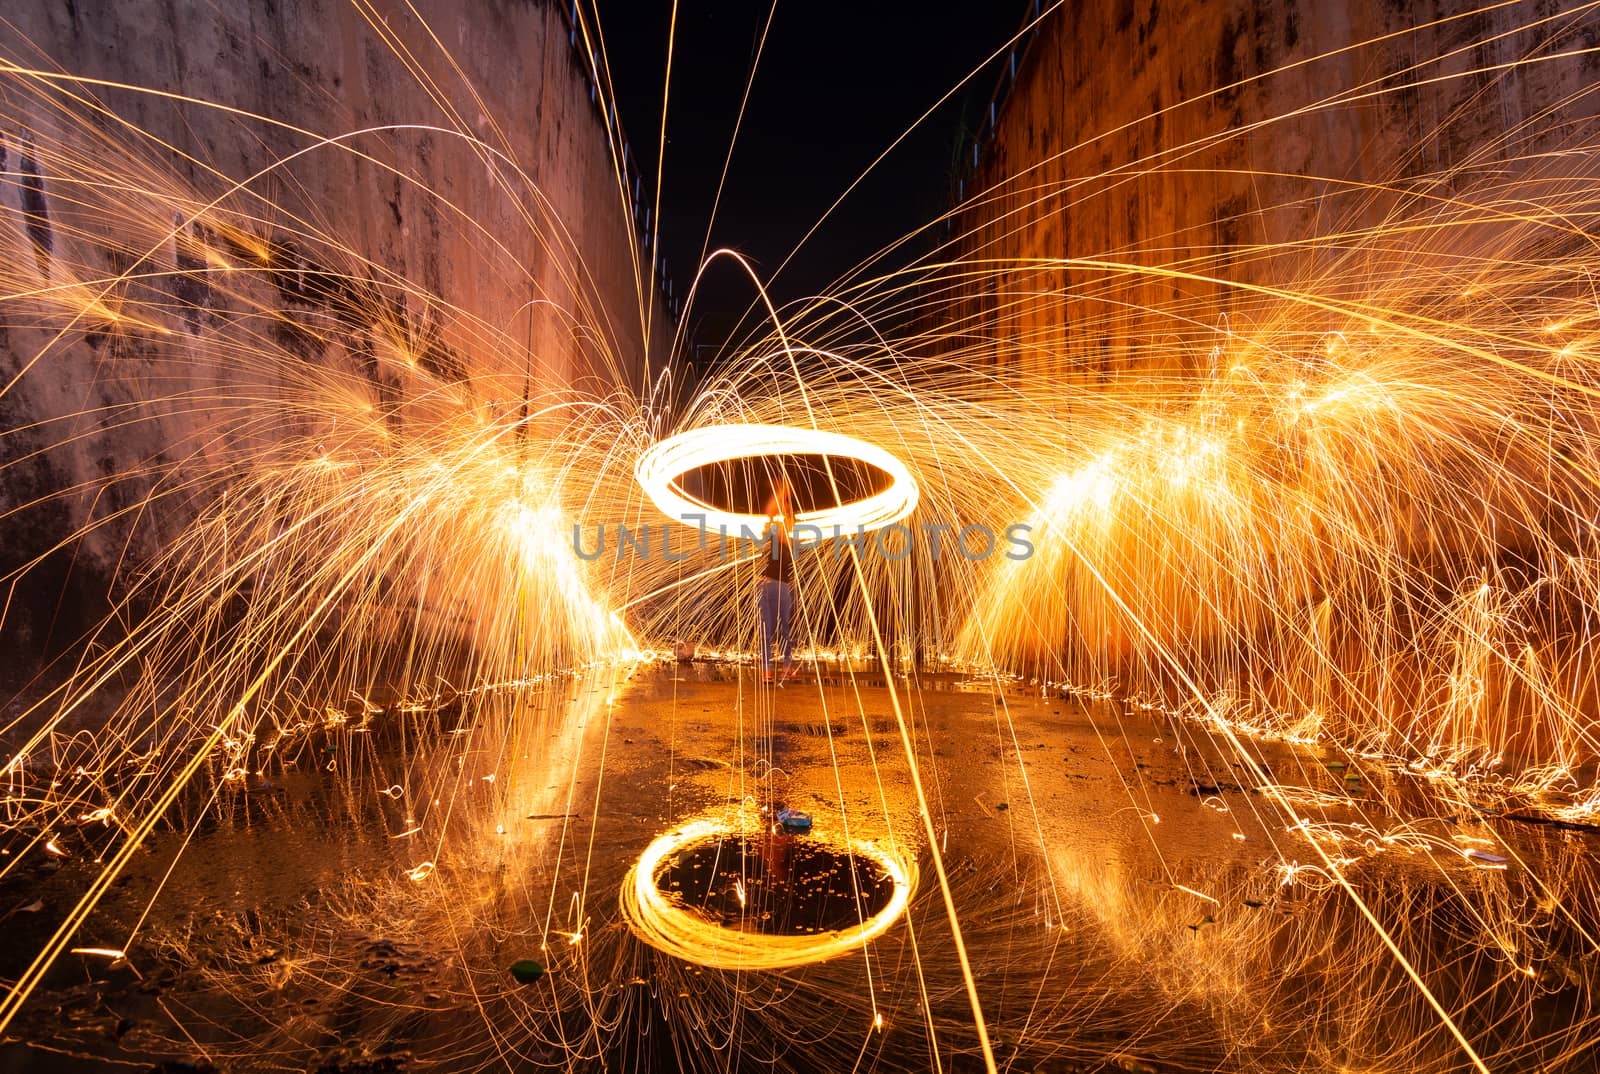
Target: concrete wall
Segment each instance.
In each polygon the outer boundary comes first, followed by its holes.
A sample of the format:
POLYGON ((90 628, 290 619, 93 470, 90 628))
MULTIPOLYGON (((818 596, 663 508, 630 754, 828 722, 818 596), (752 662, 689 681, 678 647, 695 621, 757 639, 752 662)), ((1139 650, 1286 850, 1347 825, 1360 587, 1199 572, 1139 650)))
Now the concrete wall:
POLYGON ((545 388, 639 386, 665 361, 671 322, 649 287, 613 138, 564 6, 530 0, 423 1, 415 5, 314 0, 213 4, 198 0, 31 0, 9 7, 0 29, 0 56, 26 70, 0 73, 0 359, 3 498, 0 569, 20 579, 2 626, 15 665, 58 646, 101 613, 104 598, 224 484, 230 467, 287 439, 338 435, 341 416, 376 408, 397 436, 424 425, 441 404, 498 421, 545 388), (230 407, 253 420, 228 422, 230 407))
MULTIPOLYGON (((1074 0, 1045 22, 1023 52, 976 147, 977 166, 962 182, 968 206, 956 222, 960 254, 1011 265, 1028 258, 1098 258, 1140 266, 1169 266, 1231 282, 1290 285, 1335 265, 1365 229, 1417 207, 1405 199, 1421 192, 1448 197, 1489 176, 1562 168, 1562 160, 1538 156, 1594 138, 1600 60, 1590 50, 1600 41, 1600 18, 1551 0, 1511 4, 1456 18, 1474 5, 1448 2, 1261 0, 1074 0)), ((1014 267, 989 274, 965 290, 956 316, 969 318, 962 345, 985 344, 993 364, 1087 383, 1148 363, 1171 363, 1186 339, 1189 369, 1206 354, 1205 335, 1251 298, 1224 285, 1129 272, 1014 267)))

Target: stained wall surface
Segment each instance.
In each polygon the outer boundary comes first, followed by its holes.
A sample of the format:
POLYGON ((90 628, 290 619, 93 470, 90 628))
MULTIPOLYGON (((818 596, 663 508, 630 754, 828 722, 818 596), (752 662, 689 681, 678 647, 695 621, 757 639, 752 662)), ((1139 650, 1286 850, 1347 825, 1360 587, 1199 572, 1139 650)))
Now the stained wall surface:
POLYGON ((182 489, 183 474, 206 472, 289 438, 335 435, 348 408, 377 408, 398 436, 423 424, 440 402, 494 419, 558 387, 638 391, 666 360, 672 322, 649 278, 649 259, 629 208, 638 191, 622 174, 623 142, 596 82, 588 42, 563 5, 525 0, 384 4, 323 0, 215 4, 194 0, 44 0, 9 6, 0 28, 0 94, 0 229, 6 241, 6 317, 0 318, 1 570, 12 584, 3 630, 13 652, 52 651, 100 613, 109 594, 216 493, 216 485, 182 489), (218 420, 233 399, 270 415, 259 395, 295 395, 281 416, 248 426, 218 420), (307 386, 322 367, 333 373, 325 406, 307 386))
MULTIPOLYGON (((954 247, 985 267, 953 304, 951 345, 984 350, 992 367, 1088 383, 1149 364, 1198 366, 1219 326, 1263 305, 1251 286, 1340 288, 1351 271, 1351 251, 1372 244, 1373 231, 1494 182, 1520 175, 1583 183, 1597 126, 1600 24, 1593 11, 1549 0, 1491 6, 1442 1, 1318 3, 1296 0, 1075 0, 1045 19, 1015 61, 968 162, 954 247), (1039 260, 1079 259, 1042 269, 1039 260)), ((1391 228, 1390 251, 1405 247, 1391 228)))

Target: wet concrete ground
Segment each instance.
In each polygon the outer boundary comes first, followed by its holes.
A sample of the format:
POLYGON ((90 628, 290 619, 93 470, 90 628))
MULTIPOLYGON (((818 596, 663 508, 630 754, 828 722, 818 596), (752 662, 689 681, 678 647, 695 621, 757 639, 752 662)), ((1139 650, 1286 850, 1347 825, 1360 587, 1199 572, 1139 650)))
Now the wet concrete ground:
MULTIPOLYGON (((66 955, 11 1030, 0 1069, 135 1069, 156 1062, 213 1063, 218 1069, 981 1070, 975 1021, 937 873, 942 862, 991 1044, 1001 1063, 1020 1070, 1462 1069, 1463 1051, 1361 908, 1367 908, 1473 1043, 1508 1069, 1594 1070, 1584 1027, 1597 966, 1578 936, 1592 923, 1594 835, 1496 822, 1433 795, 1415 779, 1312 748, 1222 737, 1187 724, 947 675, 886 687, 865 673, 765 687, 735 665, 647 666, 619 684, 600 674, 554 684, 536 698, 497 699, 433 726, 339 728, 284 749, 248 783, 224 787, 208 809, 204 787, 138 857, 72 945, 120 947, 155 896, 125 964, 90 955, 66 955), (811 814, 810 846, 870 840, 918 863, 920 878, 906 917, 864 950, 814 965, 768 972, 711 969, 659 955, 633 937, 617 906, 626 873, 652 839, 687 820, 783 807, 811 814), (936 843, 929 844, 902 735, 912 743, 936 843), (538 963, 532 984, 508 973, 518 960, 538 963)), ((0 891, 3 973, 12 977, 95 871, 88 842, 52 870, 21 869, 0 891)), ((733 905, 723 889, 714 911, 725 923, 733 905)))

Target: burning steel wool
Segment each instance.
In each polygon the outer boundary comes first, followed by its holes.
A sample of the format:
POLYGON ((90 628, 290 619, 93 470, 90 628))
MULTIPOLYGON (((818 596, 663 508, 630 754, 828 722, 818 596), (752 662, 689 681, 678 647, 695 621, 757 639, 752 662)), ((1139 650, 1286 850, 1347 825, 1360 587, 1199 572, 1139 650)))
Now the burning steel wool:
MULTIPOLYGON (((36 11, 0 19, 0 424, 9 688, 0 877, 0 1049, 7 1063, 207 1063, 224 1070, 667 1070, 1586 1071, 1599 1062, 1600 673, 1600 310, 1594 290, 1600 102, 1587 75, 1445 159, 1416 150, 1391 179, 1357 181, 1250 164, 1249 136, 1406 110, 1435 81, 1500 84, 1593 64, 1596 5, 1506 4, 1361 37, 1247 77, 1230 46, 1206 104, 1236 111, 1226 128, 1188 140, 1183 101, 1150 104, 1134 157, 1077 169, 1112 125, 1007 174, 962 173, 956 209, 807 302, 778 306, 737 251, 713 251, 701 270, 747 276, 755 312, 714 361, 688 376, 634 169, 616 114, 598 12, 535 4, 502 13, 551 114, 594 137, 545 140, 464 57, 508 29, 451 24, 447 8, 354 2, 320 31, 203 14, 194 36, 297 101, 292 115, 237 94, 140 82, 36 11), (1278 233, 1310 199, 1234 208, 1261 228, 1213 245, 1159 229, 1098 247, 1070 238, 1085 219, 1240 177, 1269 191, 1315 182, 1316 229, 1278 233), (754 587, 781 569, 793 590, 794 667, 763 677, 754 587), (1240 85, 1305 70, 1310 104, 1246 121, 1240 85), (573 153, 602 190, 564 182, 545 152, 573 153), (1416 56, 1447 28, 1473 45, 1416 56), (1016 245, 1042 228, 1053 256, 1016 245)), ((1033 5, 1016 41, 1046 42, 1062 5, 1033 5)))

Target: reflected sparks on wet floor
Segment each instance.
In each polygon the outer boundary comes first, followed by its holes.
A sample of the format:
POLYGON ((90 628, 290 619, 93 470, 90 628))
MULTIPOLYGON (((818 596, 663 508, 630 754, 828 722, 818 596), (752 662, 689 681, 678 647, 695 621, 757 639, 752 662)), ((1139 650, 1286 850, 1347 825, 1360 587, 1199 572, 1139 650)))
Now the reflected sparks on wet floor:
POLYGON ((660 951, 695 964, 730 970, 772 970, 805 965, 844 955, 884 933, 903 914, 916 885, 916 866, 903 861, 895 848, 881 848, 872 840, 847 841, 791 832, 785 820, 793 814, 767 806, 754 814, 738 809, 727 816, 690 822, 651 843, 622 885, 622 910, 635 935, 660 951))
MULTIPOLYGON (((644 664, 624 683, 605 673, 551 682, 538 696, 483 701, 466 719, 394 711, 308 739, 279 770, 227 791, 210 814, 176 819, 81 938, 85 948, 121 940, 158 886, 164 890, 126 964, 82 954, 56 972, 24 1016, 24 1038, 85 1058, 193 1058, 186 1032, 228 1069, 317 1065, 333 1071, 403 1055, 402 1069, 475 1069, 507 1047, 539 1067, 699 1070, 727 1037, 743 1057, 797 1071, 848 1069, 864 1054, 882 1070, 925 1070, 930 1045, 965 1070, 979 1055, 940 896, 915 878, 929 863, 892 705, 885 687, 804 682, 764 690, 733 669, 644 664), (629 891, 670 912, 664 938, 629 919, 629 891), (810 831, 785 831, 776 819, 782 808, 810 815, 810 831)), ((1313 849, 1329 854, 1482 1051, 1579 1071, 1588 1045, 1560 1029, 1581 1025, 1597 970, 1580 943, 1593 918, 1592 834, 1425 805, 1413 777, 1374 766, 1357 774, 1314 749, 1278 741, 1252 741, 1252 766, 1200 726, 1014 688, 1010 693, 926 689, 897 683, 997 1055, 1046 1069, 1273 1069, 1312 1053, 1353 1064, 1400 1053, 1409 1068, 1452 1069, 1454 1044, 1313 849), (1391 1027, 1403 1016, 1412 1035, 1397 1045, 1391 1027)), ((53 875, 27 882, 52 901, 89 875, 75 843, 53 875)), ((9 1069, 38 1054, 12 1046, 9 1069)))

